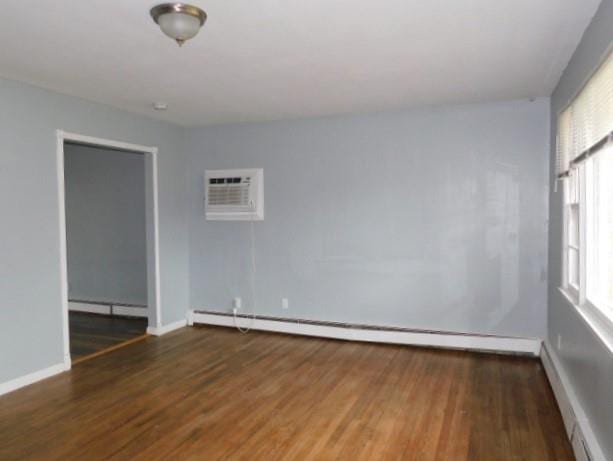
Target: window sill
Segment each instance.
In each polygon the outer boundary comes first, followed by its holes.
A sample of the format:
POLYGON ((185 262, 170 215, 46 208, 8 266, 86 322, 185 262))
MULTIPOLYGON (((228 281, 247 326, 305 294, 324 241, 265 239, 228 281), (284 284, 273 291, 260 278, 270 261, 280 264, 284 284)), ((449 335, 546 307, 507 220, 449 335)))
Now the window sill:
POLYGON ((572 293, 560 287, 558 289, 568 302, 573 306, 603 344, 607 347, 610 352, 613 353, 613 320, 599 309, 587 302, 579 306, 578 297, 572 293))

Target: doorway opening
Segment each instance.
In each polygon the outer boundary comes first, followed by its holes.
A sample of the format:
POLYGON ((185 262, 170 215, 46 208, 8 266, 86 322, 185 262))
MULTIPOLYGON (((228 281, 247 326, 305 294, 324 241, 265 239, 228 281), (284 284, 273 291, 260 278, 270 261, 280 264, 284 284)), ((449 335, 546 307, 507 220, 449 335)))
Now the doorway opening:
POLYGON ((157 176, 157 148, 131 144, 58 131, 57 140, 58 185, 60 214, 60 252, 64 362, 69 365, 103 354, 145 338, 148 331, 157 329, 161 324, 159 284, 159 254, 157 176))

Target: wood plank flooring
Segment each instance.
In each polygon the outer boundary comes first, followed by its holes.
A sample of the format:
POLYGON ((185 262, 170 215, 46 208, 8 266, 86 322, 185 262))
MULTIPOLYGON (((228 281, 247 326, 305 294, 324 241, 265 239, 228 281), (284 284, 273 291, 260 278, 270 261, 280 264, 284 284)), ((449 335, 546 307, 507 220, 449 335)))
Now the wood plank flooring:
POLYGON ((71 311, 69 315, 70 349, 73 361, 116 346, 145 334, 147 325, 147 318, 124 317, 94 314, 71 311))
POLYGON ((330 340, 256 332, 242 335, 232 329, 209 327, 185 328, 159 338, 153 337, 78 365, 71 371, 0 398, 0 459, 93 460, 101 459, 136 460, 296 459, 399 460, 573 460, 558 409, 540 363, 536 359, 330 340))

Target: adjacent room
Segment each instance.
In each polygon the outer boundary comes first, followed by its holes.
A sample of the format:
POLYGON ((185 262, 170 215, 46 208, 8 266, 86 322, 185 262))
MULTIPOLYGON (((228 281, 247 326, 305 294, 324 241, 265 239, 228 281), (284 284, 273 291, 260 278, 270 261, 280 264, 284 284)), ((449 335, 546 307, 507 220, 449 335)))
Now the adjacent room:
POLYGON ((64 184, 70 351, 72 363, 94 357, 119 346, 146 337, 148 311, 147 266, 147 207, 145 177, 145 154, 77 143, 64 142, 64 184))
POLYGON ((191 0, 187 3, 161 3, 142 0, 44 0, 33 4, 4 0, 0 22, 0 172, 0 460, 76 459, 183 460, 260 459, 613 461, 613 0, 424 1, 420 0, 261 2, 191 0))

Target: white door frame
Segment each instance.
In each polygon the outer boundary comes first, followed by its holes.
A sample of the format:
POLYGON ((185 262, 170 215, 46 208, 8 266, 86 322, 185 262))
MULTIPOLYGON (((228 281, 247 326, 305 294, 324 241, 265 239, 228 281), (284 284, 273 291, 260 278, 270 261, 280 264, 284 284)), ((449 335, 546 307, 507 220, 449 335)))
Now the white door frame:
MULTIPOLYGON (((64 146, 66 141, 79 143, 101 147, 108 147, 116 149, 138 152, 151 155, 152 163, 152 178, 153 236, 154 300, 148 300, 148 308, 154 307, 156 315, 156 325, 149 325, 149 328, 158 328, 162 325, 161 318, 159 243, 158 182, 157 157, 158 151, 157 147, 144 146, 88 136, 57 130, 57 166, 58 188, 59 220, 60 252, 60 274, 64 362, 67 367, 71 366, 69 330, 68 278, 67 269, 66 211, 65 207, 64 146)), ((148 265, 150 256, 148 251, 147 257, 148 265)), ((151 293, 150 287, 147 293, 151 293)))

